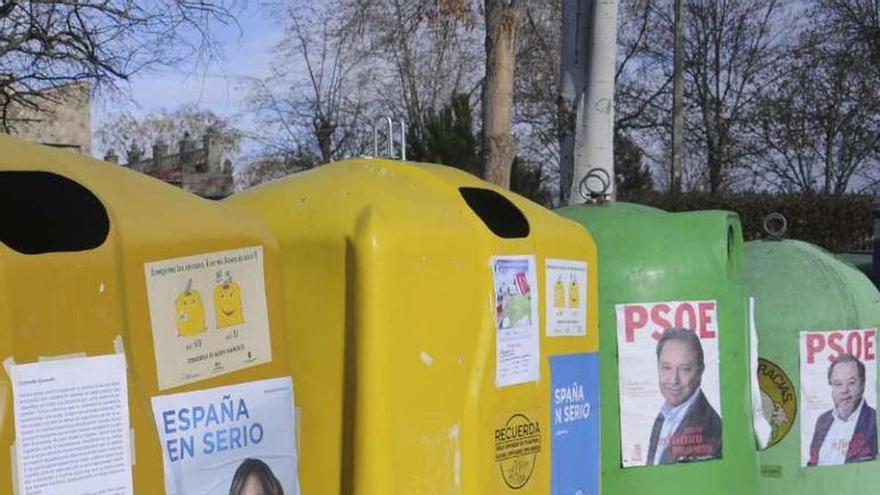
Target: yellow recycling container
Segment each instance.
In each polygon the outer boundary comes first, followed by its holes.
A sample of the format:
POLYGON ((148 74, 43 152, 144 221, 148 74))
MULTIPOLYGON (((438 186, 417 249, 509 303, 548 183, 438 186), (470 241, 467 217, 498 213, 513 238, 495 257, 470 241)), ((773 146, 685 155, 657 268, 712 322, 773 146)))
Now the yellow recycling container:
POLYGON ((280 254, 276 237, 245 212, 205 200, 125 168, 0 135, 0 359, 5 362, 0 374, 0 493, 226 494, 259 471, 269 483, 278 483, 288 494, 297 492, 295 409, 285 337, 280 254))
POLYGON ((241 193, 225 200, 261 217, 279 237, 283 256, 288 335, 301 432, 300 478, 303 494, 456 494, 460 495, 598 493, 598 411, 597 298, 595 245, 584 229, 525 199, 449 167, 374 159, 360 159, 334 163, 241 193))

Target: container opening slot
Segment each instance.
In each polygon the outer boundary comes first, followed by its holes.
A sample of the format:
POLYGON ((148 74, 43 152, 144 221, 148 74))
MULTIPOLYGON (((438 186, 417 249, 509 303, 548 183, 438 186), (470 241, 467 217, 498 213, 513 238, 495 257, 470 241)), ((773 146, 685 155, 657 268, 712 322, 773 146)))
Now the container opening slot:
POLYGON ((510 239, 527 237, 530 232, 530 226, 525 216, 512 202, 502 195, 492 190, 468 187, 461 187, 460 193, 468 205, 494 234, 502 238, 510 239))
POLYGON ((109 233, 109 218, 105 207, 93 193, 75 181, 53 173, 37 171, 8 171, 0 173, 0 241, 12 249, 23 254, 81 251, 93 249, 104 243, 109 233))

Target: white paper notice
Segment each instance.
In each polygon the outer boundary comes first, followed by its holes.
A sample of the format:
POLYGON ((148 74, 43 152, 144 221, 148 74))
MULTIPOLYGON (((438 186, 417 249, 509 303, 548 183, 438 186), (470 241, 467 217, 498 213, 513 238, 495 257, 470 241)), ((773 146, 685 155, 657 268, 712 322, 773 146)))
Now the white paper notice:
POLYGON ((720 401, 717 304, 714 300, 698 301, 675 301, 616 305, 622 457, 622 467, 671 464, 719 459, 722 455, 722 418, 720 401))
POLYGON ((17 442, 16 457, 20 495, 132 495, 130 428, 125 361, 123 354, 108 355, 11 366, 10 373, 13 384, 15 428, 17 442))
POLYGON ((550 337, 563 336, 586 336, 587 270, 587 263, 582 261, 555 259, 548 258, 545 263, 546 275, 545 283, 546 287, 546 335, 550 337))
POLYGON ((501 256, 492 258, 495 290, 496 354, 496 387, 502 387, 539 380, 540 371, 538 293, 534 256, 501 256))
POLYGON ((165 482, 167 495, 226 495, 230 493, 251 493, 237 489, 251 478, 260 481, 263 485, 282 489, 271 492, 295 495, 299 493, 297 466, 293 387, 290 376, 186 393, 154 397, 152 401, 154 416, 163 451, 165 482))
POLYGON ((870 329, 823 332, 816 331, 800 332, 800 374, 801 404, 800 408, 801 446, 801 466, 841 465, 875 460, 877 455, 876 407, 877 403, 876 372, 877 330, 870 329))
POLYGON ((145 270, 159 386, 160 390, 209 378, 271 361, 271 348, 265 288, 262 246, 253 247, 165 260, 145 264, 145 270))

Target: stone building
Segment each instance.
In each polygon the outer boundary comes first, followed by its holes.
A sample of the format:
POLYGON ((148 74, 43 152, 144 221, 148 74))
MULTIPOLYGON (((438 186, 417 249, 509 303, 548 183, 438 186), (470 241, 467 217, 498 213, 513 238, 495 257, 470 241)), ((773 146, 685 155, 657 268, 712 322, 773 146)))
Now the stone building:
POLYGON ((91 154, 91 88, 88 82, 75 82, 44 91, 38 102, 39 110, 11 104, 8 114, 9 133, 35 143, 66 149, 86 155, 91 154))
MULTIPOLYGON (((153 144, 150 157, 146 158, 141 148, 135 147, 127 151, 127 162, 124 166, 152 176, 200 196, 212 199, 220 199, 232 194, 234 186, 231 160, 227 156, 222 137, 215 128, 209 128, 199 142, 191 138, 188 133, 177 143, 177 148, 170 153, 166 143, 158 141, 153 144)), ((112 150, 104 157, 105 161, 119 163, 119 158, 112 150)))

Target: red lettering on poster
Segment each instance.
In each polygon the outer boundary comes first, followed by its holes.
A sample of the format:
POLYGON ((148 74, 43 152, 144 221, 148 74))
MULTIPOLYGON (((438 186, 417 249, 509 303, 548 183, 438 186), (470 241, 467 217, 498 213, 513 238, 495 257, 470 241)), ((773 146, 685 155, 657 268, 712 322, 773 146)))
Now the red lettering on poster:
MULTIPOLYGON (((663 329, 673 326, 666 318, 671 308, 666 304, 660 303, 653 306, 651 313, 651 319, 654 324, 659 326, 663 329)), ((655 330, 652 334, 652 338, 658 341, 661 336, 661 332, 655 330)))
POLYGON ((714 321, 713 317, 715 312, 716 306, 714 302, 702 302, 698 304, 698 312, 700 319, 700 337, 704 339, 715 338, 716 336, 716 332, 708 329, 714 321))
POLYGON ((841 354, 849 354, 863 361, 873 361, 876 357, 876 330, 867 330, 858 332, 850 332, 846 335, 841 331, 821 333, 817 332, 807 334, 805 343, 807 364, 815 363, 815 356, 827 349, 831 350, 827 357, 828 362, 832 362, 841 354))
POLYGON ((815 360, 815 354, 822 351, 825 347, 825 342, 824 337, 820 334, 808 334, 806 338, 807 364, 813 364, 815 360))
POLYGON ((671 327, 685 328, 697 332, 701 339, 710 339, 717 338, 717 332, 714 327, 717 323, 716 304, 713 300, 702 302, 684 302, 623 305, 623 321, 624 341, 628 343, 634 342, 637 332, 650 328, 654 329, 650 335, 653 340, 659 340, 664 330, 671 327))
POLYGON ((624 308, 624 320, 625 342, 634 342, 634 334, 635 330, 644 328, 648 321, 648 316, 647 311, 643 306, 629 305, 624 308))

